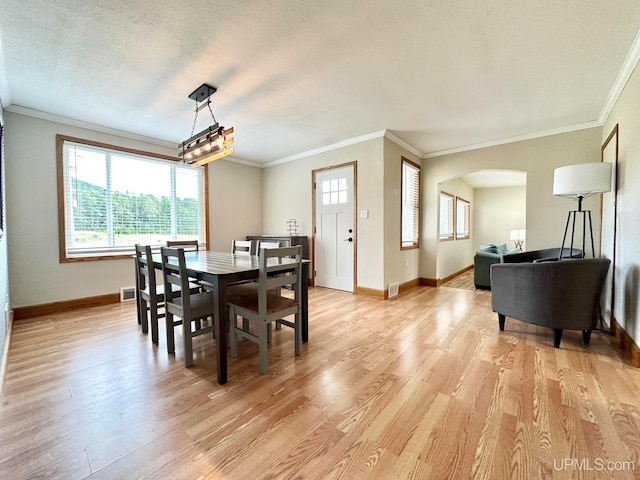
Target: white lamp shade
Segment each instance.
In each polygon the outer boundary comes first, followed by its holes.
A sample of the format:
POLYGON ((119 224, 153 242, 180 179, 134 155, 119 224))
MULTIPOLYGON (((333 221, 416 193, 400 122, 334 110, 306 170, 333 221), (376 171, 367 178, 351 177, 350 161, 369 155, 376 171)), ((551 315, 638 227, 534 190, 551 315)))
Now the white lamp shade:
POLYGON ((525 238, 525 230, 521 229, 522 230, 511 230, 510 233, 510 240, 514 241, 518 241, 526 239, 525 238))
POLYGON ((612 167, 611 163, 605 162, 595 162, 570 165, 556 168, 554 171, 553 195, 559 196, 576 197, 585 197, 596 194, 607 192, 611 190, 611 183, 612 167))

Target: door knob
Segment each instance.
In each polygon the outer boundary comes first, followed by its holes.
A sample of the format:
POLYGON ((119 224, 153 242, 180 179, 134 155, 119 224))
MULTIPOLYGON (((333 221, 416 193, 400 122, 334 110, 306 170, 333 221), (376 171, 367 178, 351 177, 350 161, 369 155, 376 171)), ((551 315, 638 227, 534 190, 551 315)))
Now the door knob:
POLYGON ((347 238, 349 239, 345 239, 342 241, 346 241, 353 242, 353 238, 351 237, 347 238))

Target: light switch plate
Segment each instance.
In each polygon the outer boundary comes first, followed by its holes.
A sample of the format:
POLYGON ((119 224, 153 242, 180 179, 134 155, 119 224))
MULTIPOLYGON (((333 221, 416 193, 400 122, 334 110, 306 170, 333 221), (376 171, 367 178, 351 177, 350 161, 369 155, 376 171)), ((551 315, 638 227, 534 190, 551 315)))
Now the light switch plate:
POLYGON ((363 219, 367 219, 369 217, 369 213, 368 210, 365 209, 360 211, 360 218, 363 219))

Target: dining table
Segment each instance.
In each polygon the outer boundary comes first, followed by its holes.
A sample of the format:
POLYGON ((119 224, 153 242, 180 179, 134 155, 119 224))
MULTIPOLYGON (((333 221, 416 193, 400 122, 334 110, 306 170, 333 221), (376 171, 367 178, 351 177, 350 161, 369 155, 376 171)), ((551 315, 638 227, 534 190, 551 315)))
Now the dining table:
MULTIPOLYGON (((187 274, 191 277, 207 283, 207 287, 214 292, 214 317, 218 384, 227 383, 227 357, 228 343, 227 336, 228 328, 227 287, 231 284, 245 280, 257 279, 259 275, 259 257, 255 255, 241 255, 228 252, 216 251, 185 251, 185 258, 187 274)), ((301 320, 301 334, 303 343, 308 342, 308 283, 310 267, 310 260, 302 260, 301 298, 299 299, 301 320)), ((161 254, 153 254, 154 267, 158 269, 162 268, 161 254)), ((288 259, 284 258, 280 261, 295 263, 295 259, 288 259)))

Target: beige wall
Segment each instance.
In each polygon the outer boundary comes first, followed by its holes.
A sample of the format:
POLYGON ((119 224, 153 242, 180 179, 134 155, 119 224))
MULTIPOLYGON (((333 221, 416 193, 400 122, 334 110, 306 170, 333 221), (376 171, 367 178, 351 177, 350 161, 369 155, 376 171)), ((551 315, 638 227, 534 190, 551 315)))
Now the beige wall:
POLYGON ((263 169, 263 234, 286 234, 287 220, 295 218, 301 226, 301 234, 312 237, 312 170, 357 161, 357 202, 356 212, 363 209, 369 210, 369 219, 360 219, 358 214, 356 226, 357 242, 357 285, 382 290, 384 283, 383 269, 384 245, 383 237, 384 219, 383 182, 384 176, 383 153, 383 138, 376 138, 283 164, 273 166, 263 169))
MULTIPOLYGON (((432 279, 441 278, 437 271, 437 260, 439 252, 438 232, 438 184, 448 179, 483 169, 504 169, 522 171, 527 174, 526 214, 527 224, 527 249, 532 250, 561 244, 567 213, 575 204, 572 200, 552 196, 553 172, 556 167, 569 164, 599 161, 602 129, 598 127, 578 131, 438 157, 423 160, 423 216, 420 276, 432 279)), ((593 197, 585 200, 584 208, 599 212, 600 199, 593 197)), ((599 219, 597 214, 594 218, 594 231, 599 231, 599 219)))
POLYGON ((421 166, 422 160, 385 137, 384 142, 384 229, 381 233, 384 238, 384 273, 382 286, 377 288, 387 289, 390 283, 399 282, 400 284, 414 280, 418 278, 419 254, 419 249, 401 250, 401 183, 402 171, 401 164, 402 156, 421 166))
POLYGON ((266 168, 264 172, 264 207, 263 214, 264 234, 281 234, 286 232, 286 221, 294 217, 301 226, 302 234, 312 237, 312 170, 357 161, 356 231, 357 235, 357 286, 385 291, 389 284, 395 282, 404 283, 418 278, 418 268, 419 250, 400 250, 400 206, 401 160, 402 156, 420 164, 422 160, 383 136, 315 155, 299 160, 266 168), (362 210, 368 210, 368 218, 362 219, 358 213, 362 210))
POLYGON ((636 344, 640 344, 640 194, 637 184, 640 174, 640 118, 637 111, 640 104, 640 71, 636 68, 604 125, 600 140, 604 142, 615 125, 619 124, 618 192, 617 203, 616 282, 616 289, 614 313, 616 320, 629 334, 634 340, 636 344))
MULTIPOLYGON (((4 314, 10 309, 10 301, 9 288, 7 235, 8 227, 6 223, 6 207, 1 214, 5 216, 3 221, 4 229, 0 238, 0 383, 2 380, 2 360, 8 328, 8 317, 4 314)), ((2 159, 2 165, 0 165, 0 172, 6 172, 6 164, 4 152, 0 156, 2 159)), ((1 191, 4 200, 6 189, 6 175, 3 175, 2 180, 3 183, 1 191)), ((4 124, 4 117, 2 104, 2 100, 0 97, 0 124, 4 124)))
MULTIPOLYGON (((439 241, 438 248, 439 248, 437 262, 437 279, 441 280, 460 271, 473 264, 473 254, 474 256, 473 244, 476 226, 472 221, 470 227, 470 239, 459 239, 447 241, 439 241)), ((472 220, 476 207, 476 201, 473 188, 466 183, 459 179, 453 179, 440 184, 438 193, 442 191, 461 198, 470 202, 470 213, 472 220)))
MULTIPOLYGON (((509 239, 510 231, 516 229, 526 229, 526 187, 522 186, 486 188, 478 188, 474 190, 473 237, 473 252, 477 251, 479 246, 485 244, 507 244, 508 249, 515 249, 515 243, 509 239)), ((549 247, 555 246, 558 240, 554 238, 549 240, 549 247)), ((526 239, 523 245, 523 250, 527 249, 526 239)))
POLYGON ((244 239, 248 235, 262 235, 262 169, 225 160, 219 160, 208 164, 209 201, 209 213, 210 249, 221 251, 230 251, 232 240, 237 239, 244 239))
MULTIPOLYGON (((8 231, 10 286, 12 308, 42 304, 119 292, 121 287, 134 285, 133 261, 127 259, 59 264, 58 245, 58 228, 55 135, 61 134, 168 155, 174 155, 176 150, 144 142, 97 131, 6 112, 6 146, 7 222, 12 228, 8 231)), ((254 214, 261 204, 260 169, 231 164, 211 167, 209 183, 210 216, 211 220, 210 240, 213 245, 230 248, 230 240, 235 235, 261 229, 260 214, 254 214), (242 199, 235 201, 227 187, 219 198, 217 189, 223 182, 217 172, 248 178, 253 189, 242 190, 242 199), (228 212, 231 208, 235 209, 234 216, 228 212)))

